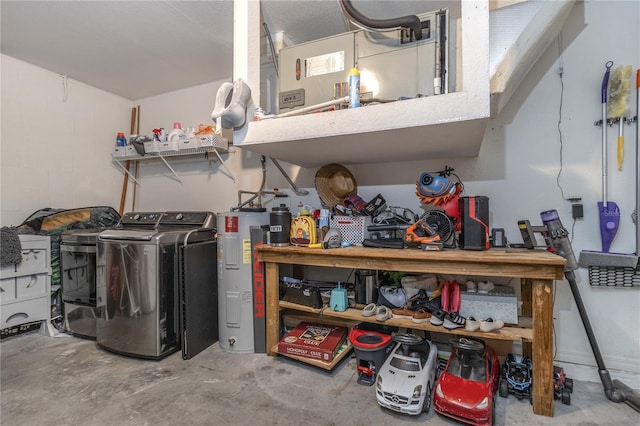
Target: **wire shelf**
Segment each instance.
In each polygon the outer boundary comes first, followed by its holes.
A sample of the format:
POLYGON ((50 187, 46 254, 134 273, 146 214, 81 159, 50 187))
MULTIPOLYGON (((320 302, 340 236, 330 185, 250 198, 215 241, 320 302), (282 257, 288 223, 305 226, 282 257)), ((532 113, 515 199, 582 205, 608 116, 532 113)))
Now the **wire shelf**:
POLYGON ((628 267, 602 266, 589 266, 588 268, 589 282, 591 286, 595 287, 636 288, 640 287, 640 271, 634 268, 628 267))

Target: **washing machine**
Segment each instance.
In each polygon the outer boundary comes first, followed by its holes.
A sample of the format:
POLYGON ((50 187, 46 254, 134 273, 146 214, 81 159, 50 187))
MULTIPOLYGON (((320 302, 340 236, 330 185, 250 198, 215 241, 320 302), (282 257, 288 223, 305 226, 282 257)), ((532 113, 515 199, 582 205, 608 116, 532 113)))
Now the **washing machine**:
POLYGON ((181 349, 183 358, 189 359, 218 339, 217 308, 217 242, 215 232, 215 215, 210 212, 134 212, 124 214, 117 226, 101 233, 98 238, 96 300, 98 315, 96 323, 96 342, 100 348, 126 356, 158 360, 181 349))

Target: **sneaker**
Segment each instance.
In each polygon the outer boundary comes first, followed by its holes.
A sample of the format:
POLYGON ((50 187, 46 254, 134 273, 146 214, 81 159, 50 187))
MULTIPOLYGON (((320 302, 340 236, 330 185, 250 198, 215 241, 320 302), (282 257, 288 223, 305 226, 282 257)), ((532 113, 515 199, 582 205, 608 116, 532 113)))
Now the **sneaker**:
POLYGON ((474 317, 468 317, 466 321, 465 328, 465 330, 472 332, 473 332, 477 331, 480 327, 480 321, 475 319, 474 317))
POLYGON ((437 310, 432 313, 432 315, 430 319, 430 323, 434 325, 442 325, 444 321, 445 316, 445 312, 442 310, 437 310))
POLYGON ((446 314, 444 320, 443 325, 445 328, 450 330, 462 327, 464 327, 467 320, 456 312, 451 312, 446 314))
POLYGON ((478 282, 478 292, 481 293, 489 293, 494 288, 494 284, 492 282, 488 281, 484 282, 478 282))
POLYGON ((400 319, 412 319, 414 314, 415 314, 415 311, 411 310, 406 306, 399 308, 395 308, 391 310, 393 318, 400 319))
POLYGON ((488 318, 488 319, 480 321, 480 330, 484 332, 490 332, 495 331, 500 329, 504 326, 504 322, 500 320, 493 320, 492 318, 488 318))
POLYGON ((363 317, 369 317, 375 315, 377 311, 377 305, 374 303, 370 303, 364 307, 361 313, 363 317))
POLYGON ((386 306, 382 305, 377 307, 376 314, 376 320, 382 322, 387 320, 391 318, 392 316, 391 310, 386 306))
POLYGON ((429 321, 432 316, 433 315, 429 312, 423 309, 418 309, 414 314, 411 320, 415 323, 424 323, 429 321))
POLYGON ((467 292, 472 293, 478 292, 477 291, 477 286, 475 282, 470 280, 466 282, 466 284, 467 292))

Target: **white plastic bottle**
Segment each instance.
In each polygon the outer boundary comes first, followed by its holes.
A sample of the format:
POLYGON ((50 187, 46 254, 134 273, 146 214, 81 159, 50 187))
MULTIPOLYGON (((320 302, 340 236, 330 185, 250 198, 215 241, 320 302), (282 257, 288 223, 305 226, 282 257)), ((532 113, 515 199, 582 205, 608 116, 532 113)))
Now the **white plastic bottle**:
POLYGON ((168 134, 167 141, 170 141, 183 139, 187 138, 185 133, 181 127, 181 123, 179 122, 174 122, 174 126, 172 131, 168 134))

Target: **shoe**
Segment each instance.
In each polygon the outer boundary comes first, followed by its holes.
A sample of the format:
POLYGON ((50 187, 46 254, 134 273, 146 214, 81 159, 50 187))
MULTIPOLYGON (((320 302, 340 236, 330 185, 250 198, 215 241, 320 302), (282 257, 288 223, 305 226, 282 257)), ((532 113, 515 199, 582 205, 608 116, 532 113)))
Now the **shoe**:
POLYGON ((369 303, 371 304, 366 305, 361 312, 362 316, 365 317, 369 317, 375 315, 377 310, 377 305, 373 303, 369 303))
POLYGON ((405 305, 404 307, 399 308, 395 308, 391 310, 393 318, 400 319, 412 319, 414 314, 415 314, 415 311, 411 310, 405 305))
POLYGON ((450 302, 451 290, 452 290, 451 286, 451 282, 447 281, 446 280, 442 287, 441 296, 441 306, 443 311, 446 312, 450 312, 450 302))
POLYGON ((440 309, 439 298, 436 300, 431 301, 427 299, 425 300, 421 299, 417 300, 410 300, 408 308, 414 311, 421 309, 425 310, 429 312, 433 312, 436 310, 440 309))
POLYGON ((468 317, 466 321, 465 328, 465 330, 472 332, 473 332, 477 331, 480 327, 480 321, 475 319, 474 317, 468 317))
POLYGON ((478 282, 478 292, 481 293, 489 293, 494 288, 494 284, 492 282, 488 281, 484 282, 478 282))
POLYGON ((459 312, 460 308, 461 300, 460 286, 459 283, 454 281, 452 284, 452 290, 450 296, 450 312, 459 312))
POLYGON ((418 309, 414 314, 411 320, 415 323, 424 323, 429 321, 432 316, 433 315, 429 312, 423 309, 418 309))
POLYGON ((467 292, 472 293, 478 292, 477 291, 477 286, 475 282, 470 280, 466 282, 467 292))
POLYGON ((430 323, 434 325, 442 325, 444 321, 445 316, 445 312, 442 310, 437 310, 432 313, 432 315, 430 319, 430 323))
POLYGON ((504 326, 504 322, 500 320, 493 320, 492 318, 488 318, 488 319, 480 321, 480 330, 484 332, 490 332, 495 331, 500 329, 504 326))
POLYGON ((450 330, 462 327, 464 327, 467 320, 456 312, 451 312, 446 314, 444 320, 443 325, 445 328, 450 330))
POLYGON ((417 294, 409 298, 407 304, 410 309, 416 309, 420 307, 423 303, 428 303, 429 299, 428 295, 424 289, 420 289, 417 294))
POLYGON ((387 307, 383 305, 377 307, 376 314, 376 320, 379 321, 383 322, 391 318, 392 314, 391 310, 387 307))

